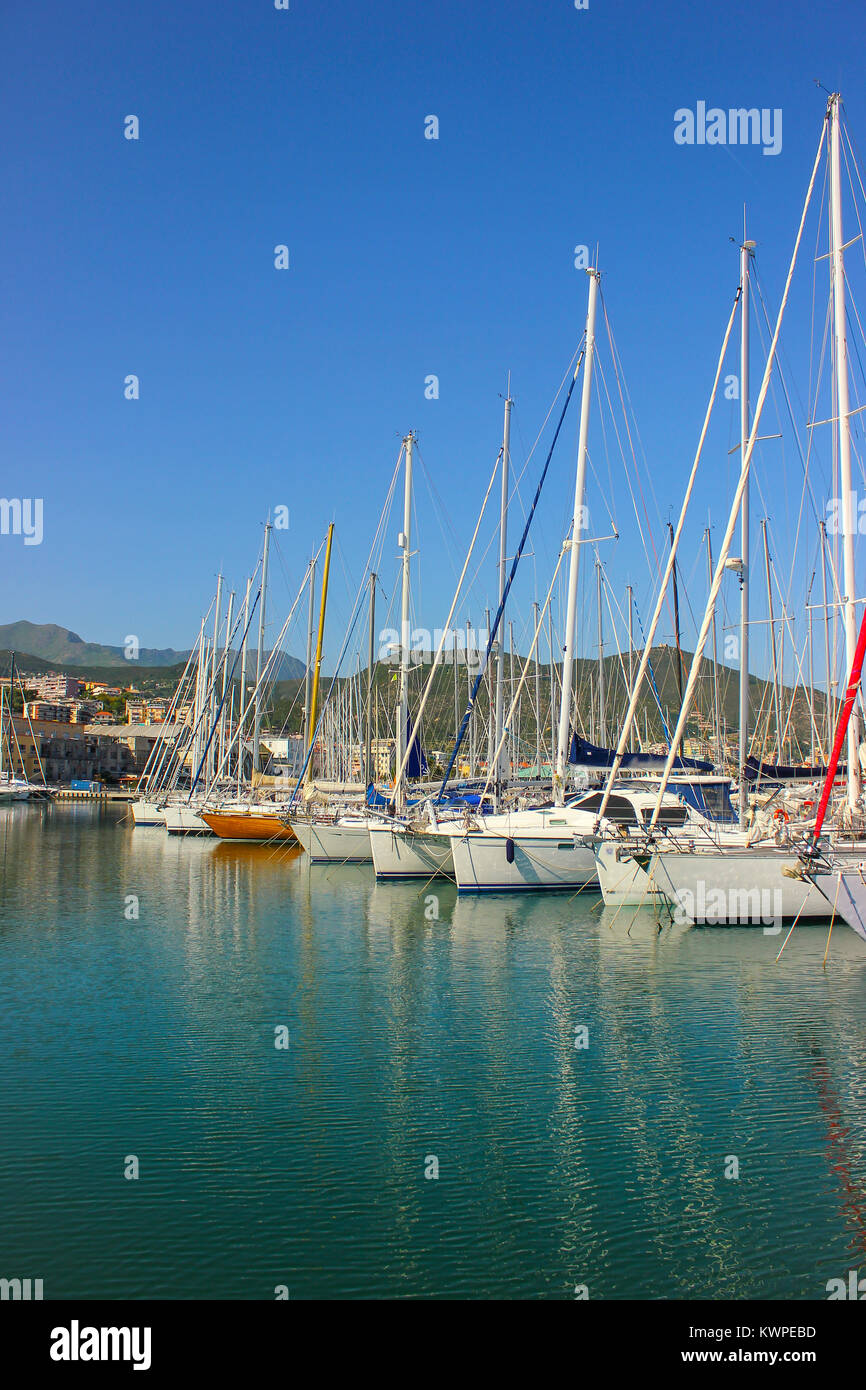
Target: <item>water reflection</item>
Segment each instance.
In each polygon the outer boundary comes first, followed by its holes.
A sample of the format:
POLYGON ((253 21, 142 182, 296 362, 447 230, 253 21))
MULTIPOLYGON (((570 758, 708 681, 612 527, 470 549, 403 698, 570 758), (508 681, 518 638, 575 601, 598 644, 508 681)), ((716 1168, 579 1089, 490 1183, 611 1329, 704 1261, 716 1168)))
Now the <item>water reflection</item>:
POLYGON ((853 933, 836 932, 827 970, 821 969, 826 930, 798 928, 778 965, 779 938, 753 929, 701 929, 604 909, 597 895, 459 897, 447 881, 377 883, 369 866, 312 866, 293 848, 167 837, 162 830, 132 830, 115 807, 9 807, 0 817, 3 892, 0 934, 0 1083, 11 1100, 0 1155, 0 1195, 14 1212, 8 1246, 27 1267, 51 1268, 56 1288, 99 1295, 198 1296, 265 1297, 278 1272, 294 1296, 567 1296, 582 1282, 594 1297, 822 1297, 824 1282, 866 1255, 866 1153, 863 989, 866 954, 853 933), (99 1167, 136 1144, 149 1155, 149 1186, 131 1207, 99 1167), (118 1226, 121 1202, 132 1258, 92 1271, 87 1241, 118 1226), (32 1176, 27 1154, 69 1151, 66 1167, 32 1176), (276 1027, 289 1028, 289 1050, 273 1047, 276 1027), (138 920, 123 918, 129 894, 140 900, 138 920), (59 1061, 42 1037, 66 1040, 59 1061), (430 1156, 438 1159, 439 1179, 424 1177, 430 1156))

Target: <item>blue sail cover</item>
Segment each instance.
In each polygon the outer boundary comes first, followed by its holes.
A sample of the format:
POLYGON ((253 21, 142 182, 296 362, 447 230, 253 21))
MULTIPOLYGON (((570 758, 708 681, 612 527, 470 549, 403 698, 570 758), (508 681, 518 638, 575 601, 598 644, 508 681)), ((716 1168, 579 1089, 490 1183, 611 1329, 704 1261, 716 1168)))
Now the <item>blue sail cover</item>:
MULTIPOLYGON (((770 764, 748 755, 744 764, 743 773, 744 779, 751 782, 762 780, 779 781, 822 780, 826 777, 827 769, 824 765, 806 766, 794 766, 770 764)), ((836 776, 844 776, 847 772, 847 765, 840 763, 837 768, 836 776)))
MULTIPOLYGON (((420 730, 411 747, 406 772, 407 777, 416 778, 424 776, 428 771, 427 759, 420 741, 420 730)), ((411 737, 412 731, 411 719, 407 711, 406 736, 407 745, 411 737)))
MULTIPOLYGON (((569 756, 569 763, 596 769, 608 769, 612 767, 615 759, 615 750, 595 746, 575 733, 572 738, 569 756)), ((621 763, 621 770, 650 771, 663 771, 666 761, 665 755, 637 753, 624 753, 621 763)), ((710 762, 678 756, 673 763, 673 769, 690 771, 709 774, 713 772, 713 766, 710 762)))

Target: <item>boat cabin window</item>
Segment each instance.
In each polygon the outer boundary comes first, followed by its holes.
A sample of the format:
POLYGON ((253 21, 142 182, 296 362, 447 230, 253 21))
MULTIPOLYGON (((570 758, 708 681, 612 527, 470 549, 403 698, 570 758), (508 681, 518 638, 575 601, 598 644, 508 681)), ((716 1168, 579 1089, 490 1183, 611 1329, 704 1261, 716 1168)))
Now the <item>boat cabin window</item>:
MULTIPOLYGON (((618 824, 637 824, 638 820, 635 810, 630 801, 621 796, 610 795, 605 812, 606 819, 618 824)), ((574 803, 577 809, 589 811, 598 811, 602 803, 603 793, 595 792, 574 803)))
MULTIPOLYGON (((681 805, 669 806, 664 804, 660 809, 656 824, 665 826, 680 827, 685 824, 688 817, 688 811, 686 807, 681 805)), ((644 822, 648 824, 652 819, 654 807, 647 807, 642 811, 644 822)))

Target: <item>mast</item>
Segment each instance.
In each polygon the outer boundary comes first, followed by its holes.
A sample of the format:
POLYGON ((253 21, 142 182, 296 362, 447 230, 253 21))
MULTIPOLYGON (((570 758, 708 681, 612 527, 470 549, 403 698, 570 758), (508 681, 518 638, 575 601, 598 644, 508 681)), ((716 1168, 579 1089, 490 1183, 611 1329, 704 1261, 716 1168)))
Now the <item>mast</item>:
MULTIPOLYGON (((397 713, 395 775, 402 765, 407 742, 409 666, 410 644, 410 581, 412 490, 412 470, 414 435, 410 432, 403 440, 405 456, 404 503, 403 529, 398 538, 398 543, 402 550, 401 637, 401 651, 397 713)), ((394 803, 397 814, 402 813, 405 808, 405 777, 401 777, 399 785, 395 786, 394 803)))
POLYGON ((767 592, 769 626, 771 646, 772 672, 776 721, 776 762, 782 763, 781 738, 782 734, 781 713, 780 684, 776 638, 774 608, 772 592, 770 559, 768 544, 767 521, 762 519, 763 544, 764 548, 767 592))
MULTIPOLYGON (((516 778, 517 774, 518 758, 519 725, 519 717, 512 722, 510 761, 512 778, 516 778)), ((509 620, 509 706, 514 698, 514 644, 513 621, 509 620)))
MULTIPOLYGON (((629 673, 629 687, 627 707, 634 684, 633 660, 634 656, 633 635, 633 617, 632 613, 633 601, 633 594, 632 585, 627 585, 628 603, 628 613, 629 673)), ((629 751, 634 752, 633 720, 629 730, 629 751)))
MULTIPOLYGON (((723 761, 720 709, 717 637, 716 615, 714 608, 712 624, 713 675, 714 695, 714 730, 716 750, 716 763, 721 769, 723 761)), ((706 532, 708 575, 710 585, 712 585, 713 567, 711 532, 708 525, 706 532)))
MULTIPOLYGON (((223 580, 222 574, 218 574, 215 609, 210 673, 207 681, 208 687, 208 724, 212 722, 215 716, 216 702, 216 685, 218 650, 218 636, 220 623, 223 580)), ((208 771, 206 775, 207 781, 212 777, 214 764, 213 759, 215 751, 212 744, 208 753, 208 771)))
POLYGON ((309 569, 309 594, 305 684, 304 709, 304 742, 308 746, 311 738, 310 717, 310 700, 313 658, 313 647, 316 559, 315 552, 311 558, 309 569))
MULTIPOLYGON (((843 228, 842 221, 840 144, 841 98, 838 92, 829 98, 830 143, 831 257, 831 270, 838 426, 839 472, 842 501, 843 536, 843 610, 846 650, 846 668, 851 671, 857 646, 855 556, 854 552, 856 525, 853 510, 851 459, 851 438, 845 296, 843 228)), ((847 798, 849 811, 858 806, 861 788, 859 753, 861 737, 859 711, 855 702, 851 712, 847 736, 847 798)))
MULTIPOLYGON (((334 523, 330 523, 328 529, 322 581, 322 587, 315 662, 311 694, 308 745, 310 750, 315 737, 320 671, 322 654, 331 551, 334 528, 334 523)), ((313 756, 311 751, 307 763, 306 782, 312 779, 313 756)))
MULTIPOLYGON (((540 692, 540 671, 539 656, 536 645, 534 678, 535 688, 536 743, 536 778, 541 778, 541 715, 540 692)), ((534 630, 538 635, 540 628, 539 605, 537 601, 533 602, 534 630)))
MULTIPOLYGON (((510 453, 510 426, 512 402, 510 395, 510 377, 509 373, 504 411, 501 476, 501 497, 499 538, 500 542, 499 559, 499 604, 503 599, 507 578, 507 522, 509 491, 510 453)), ((504 652, 502 640, 498 644, 496 677, 494 750, 499 748, 502 736, 504 715, 504 652)), ((502 785, 508 774, 505 749, 501 749, 498 755, 494 784, 496 806, 499 807, 502 785)))
MULTIPOLYGON (((473 710, 469 725, 469 777, 474 776, 475 752, 475 722, 473 710)), ((467 617, 466 624, 466 646, 467 668, 467 692, 471 701, 472 679, 469 661, 469 657, 471 630, 471 621, 467 617)))
POLYGON ((261 692, 260 688, 263 660, 265 625, 266 593, 268 566, 269 542, 271 526, 268 521, 265 526, 263 548, 260 611, 258 632, 253 730, 253 773, 257 774, 260 769, 261 692))
POLYGON ((375 781, 372 763, 372 703, 374 655, 375 611, 375 589, 377 576, 371 570, 369 580, 369 632, 366 704, 365 739, 364 774, 367 787, 375 781))
POLYGON ((226 634, 223 661, 220 706, 221 712, 220 718, 219 747, 216 768, 221 767, 224 751, 226 719, 225 699, 228 669, 229 648, 231 637, 235 592, 231 590, 228 604, 226 622, 226 634))
MULTIPOLYGON (((749 744, 749 608, 750 554, 749 479, 747 473, 741 506, 740 637, 739 665, 738 794, 740 822, 744 824, 748 806, 748 789, 744 773, 749 744)), ((750 284, 750 260, 754 252, 755 242, 745 239, 740 249, 740 287, 741 291, 740 322, 740 449, 741 475, 745 470, 746 452, 750 430, 750 398, 749 393, 750 371, 750 319, 749 306, 750 284)))
POLYGON ((243 764, 243 717, 246 707, 246 681, 249 616, 249 599, 252 580, 247 578, 244 606, 244 624, 242 638, 239 711, 240 715, 240 727, 238 733, 237 794, 240 799, 243 764))
POLYGON ((828 751, 832 745, 832 715, 835 705, 835 697, 833 691, 834 684, 831 673, 829 614, 827 592, 826 522, 822 519, 819 523, 821 542, 822 584, 822 597, 824 616, 825 658, 827 689, 824 712, 825 744, 828 751))
POLYGON ((549 676, 550 696, 550 748, 549 752, 551 775, 553 775, 555 764, 557 729, 555 723, 555 663, 553 637, 553 627, 552 604, 548 606, 548 641, 550 660, 549 676))
MULTIPOLYGON (((677 567, 676 558, 674 560, 672 570, 672 588, 674 609, 675 641, 677 656, 677 676, 678 696, 681 706, 683 695, 683 668, 681 644, 679 613, 677 567)), ((671 552, 674 552, 674 528, 670 521, 668 527, 670 535, 671 552)))
POLYGON ((596 555, 597 618, 598 642, 598 677, 599 745, 604 746, 606 742, 605 699, 605 681, 603 647, 603 626, 601 592, 601 565, 598 555, 596 555))
POLYGON ((556 804, 564 804, 566 771, 569 747, 576 626, 577 595, 579 571, 580 539, 584 521, 584 502, 587 460, 587 447, 595 337, 595 318, 600 275, 595 267, 587 271, 589 283, 584 366, 573 521, 571 539, 565 542, 570 548, 565 647, 564 651, 554 791, 556 804))
MULTIPOLYGON (((487 665, 486 678, 488 693, 488 718, 487 769, 490 776, 494 756, 498 745, 495 741, 495 709, 496 695, 493 671, 495 665, 491 662, 487 665)), ((491 631, 490 614, 490 608, 485 608, 485 629, 488 635, 491 631)))

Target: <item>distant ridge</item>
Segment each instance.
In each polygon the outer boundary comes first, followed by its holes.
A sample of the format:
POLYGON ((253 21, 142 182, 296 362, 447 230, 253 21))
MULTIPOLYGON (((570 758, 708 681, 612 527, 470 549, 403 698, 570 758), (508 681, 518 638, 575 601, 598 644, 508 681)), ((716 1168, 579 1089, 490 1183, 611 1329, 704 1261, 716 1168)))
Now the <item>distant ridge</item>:
MULTIPOLYGON (((130 661, 125 658, 123 645, 114 646, 84 641, 77 633, 55 624, 35 624, 25 620, 0 625, 0 648, 25 653, 64 669, 71 667, 121 667, 133 670, 139 667, 169 667, 185 662, 189 654, 189 649, 183 651, 142 647, 137 661, 130 661)), ((300 660, 284 653, 277 674, 277 679, 291 679, 305 674, 305 666, 300 660)))

